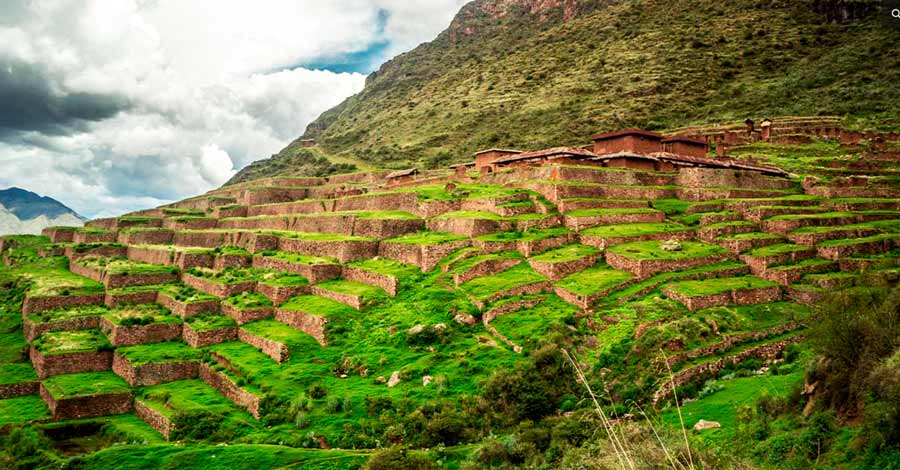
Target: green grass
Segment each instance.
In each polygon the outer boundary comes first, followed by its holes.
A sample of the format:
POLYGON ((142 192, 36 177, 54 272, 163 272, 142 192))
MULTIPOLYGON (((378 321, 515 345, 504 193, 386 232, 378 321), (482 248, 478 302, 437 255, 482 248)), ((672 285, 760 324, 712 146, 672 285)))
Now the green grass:
POLYGON ((38 351, 45 355, 54 355, 111 350, 112 346, 105 335, 99 329, 88 330, 48 332, 35 339, 32 344, 38 351))
POLYGON ((387 258, 375 258, 356 261, 349 264, 349 266, 376 273, 392 276, 398 278, 403 278, 418 275, 419 271, 417 267, 404 264, 398 261, 387 258))
POLYGON ((242 325, 242 329, 252 334, 284 344, 291 347, 302 347, 306 350, 319 347, 315 339, 311 336, 292 327, 279 322, 273 319, 265 319, 242 325))
POLYGON ((450 264, 448 274, 458 274, 467 271, 477 265, 486 261, 503 260, 524 260, 524 258, 519 252, 512 251, 508 252, 500 252, 483 254, 460 259, 450 264))
POLYGON ((251 269, 229 268, 218 271, 206 268, 191 268, 185 273, 221 284, 227 285, 256 280, 262 274, 268 272, 266 271, 251 269))
POLYGON ((505 218, 495 213, 484 211, 455 211, 445 213, 434 218, 435 220, 454 219, 470 219, 493 220, 497 221, 506 219, 505 218))
POLYGON ((658 274, 611 294, 610 299, 614 300, 622 298, 627 298, 646 289, 656 286, 665 282, 689 276, 708 274, 712 277, 718 272, 729 271, 736 268, 745 267, 744 263, 736 261, 727 261, 711 265, 703 266, 686 270, 658 274))
POLYGON ((561 226, 542 229, 533 229, 523 232, 519 232, 513 231, 490 234, 478 237, 477 240, 488 242, 510 242, 515 241, 528 242, 532 242, 565 235, 572 232, 568 228, 561 226))
POLYGON ((50 412, 45 402, 38 395, 31 395, 20 397, 0 400, 0 426, 19 423, 26 423, 32 421, 52 418, 50 412))
POLYGON ((103 316, 114 324, 121 326, 127 326, 142 325, 160 323, 180 323, 182 320, 176 316, 172 315, 169 311, 160 305, 154 304, 147 304, 143 305, 132 305, 120 306, 103 316))
POLYGON ((240 310, 254 309, 259 308, 272 307, 273 305, 272 301, 260 293, 254 292, 242 292, 244 293, 237 294, 224 300, 224 301, 240 310))
POLYGON ((622 224, 592 227, 579 232, 583 235, 606 238, 625 237, 632 237, 662 233, 676 233, 692 229, 679 224, 671 223, 634 223, 632 224, 622 224))
POLYGON ((738 241, 743 240, 757 240, 778 239, 783 238, 777 234, 773 234, 762 232, 748 232, 746 233, 737 234, 729 236, 719 237, 718 240, 734 240, 738 241))
POLYGON ((353 309, 341 303, 323 297, 311 295, 304 295, 292 298, 280 306, 281 309, 299 311, 314 315, 329 317, 337 315, 352 315, 353 309))
POLYGON ((204 331, 217 330, 233 327, 237 325, 234 319, 225 315, 207 314, 188 317, 185 321, 194 330, 200 332, 204 331))
POLYGON ((28 315, 28 319, 35 323, 48 323, 77 318, 98 317, 110 311, 105 305, 90 305, 85 306, 62 308, 34 313, 28 315))
POLYGON ((882 234, 861 238, 847 239, 831 240, 822 242, 818 246, 826 247, 845 246, 872 242, 876 242, 900 239, 900 234, 890 233, 882 234))
POLYGON ((270 272, 261 275, 257 278, 259 282, 270 286, 283 287, 295 287, 308 285, 309 283, 307 279, 301 275, 283 272, 270 272))
POLYGON ((721 247, 704 243, 696 242, 681 242, 682 248, 680 251, 666 251, 661 248, 662 242, 656 241, 645 241, 643 242, 635 242, 618 245, 608 248, 608 251, 631 259, 644 260, 663 259, 674 260, 705 257, 707 256, 727 254, 727 250, 721 247))
POLYGON ((802 260, 796 263, 792 263, 775 266, 767 268, 770 270, 788 270, 795 269, 803 267, 807 267, 827 265, 833 263, 833 261, 820 258, 813 257, 802 260))
POLYGON ((116 258, 89 256, 78 259, 76 263, 82 266, 115 275, 166 274, 174 274, 178 272, 177 268, 156 265, 135 261, 125 258, 116 258))
POLYGON ((534 261, 546 263, 557 263, 577 260, 585 257, 599 254, 600 250, 592 246, 577 244, 572 244, 546 251, 538 255, 529 258, 534 261))
POLYGON ((318 284, 317 287, 330 291, 344 294, 348 294, 362 297, 367 302, 383 298, 387 295, 381 288, 358 282, 343 280, 334 280, 318 284))
POLYGON ((38 380, 36 372, 30 363, 10 363, 8 364, 0 364, 0 385, 16 384, 38 380))
POLYGON ((31 281, 31 286, 28 291, 28 295, 34 297, 90 295, 104 292, 104 286, 97 282, 70 272, 68 268, 68 260, 64 257, 52 257, 34 261, 27 266, 14 271, 31 281))
POLYGON ((85 373, 58 375, 45 379, 42 383, 54 398, 61 399, 103 394, 126 392, 130 391, 129 385, 117 375, 111 372, 92 372, 85 373))
POLYGON ((398 243, 418 245, 437 245, 445 243, 459 241, 467 239, 466 237, 449 233, 437 232, 420 232, 413 234, 409 234, 386 240, 382 243, 398 243))
POLYGON ((138 399, 165 416, 172 418, 181 413, 199 410, 218 414, 230 420, 235 420, 235 424, 244 427, 249 431, 258 427, 248 413, 239 408, 213 388, 201 380, 194 379, 171 382, 150 387, 143 390, 138 399))
POLYGON ((657 210, 665 212, 668 215, 673 215, 684 214, 688 207, 694 205, 692 202, 675 199, 658 199, 650 201, 653 208, 657 210))
POLYGON ((260 255, 264 257, 269 257, 293 263, 315 266, 320 265, 334 265, 340 263, 334 258, 328 257, 307 255, 268 250, 262 252, 260 255))
POLYGON ((153 363, 178 362, 199 360, 200 356, 200 352, 184 343, 178 342, 165 342, 159 343, 140 345, 118 348, 116 353, 126 359, 133 366, 138 366, 153 363))
POLYGON ((776 287, 780 285, 754 276, 744 276, 742 277, 706 279, 707 280, 684 281, 668 285, 672 290, 679 294, 691 297, 695 296, 712 295, 738 290, 776 287))
POLYGON ((628 281, 635 277, 631 273, 616 270, 604 265, 605 266, 596 266, 571 275, 555 283, 556 286, 577 294, 587 296, 609 289, 628 281))
POLYGON ((575 217, 595 217, 611 215, 630 214, 650 214, 659 213, 659 210, 648 208, 611 208, 609 209, 597 208, 591 209, 577 209, 566 212, 565 215, 575 217))
POLYGON ((757 248, 749 251, 746 254, 750 256, 761 257, 774 256, 805 251, 811 248, 807 246, 785 243, 781 243, 757 248))
POLYGON ((465 292, 479 300, 483 301, 500 292, 506 291, 516 287, 522 286, 539 282, 546 281, 546 278, 536 272, 526 263, 521 263, 496 275, 475 278, 459 286, 465 292))
POLYGON ((259 234, 278 236, 277 237, 297 240, 314 241, 374 241, 374 238, 357 236, 323 233, 298 232, 284 231, 263 231, 259 234))
POLYGON ((541 342, 552 341, 551 337, 552 333, 568 325, 574 325, 579 309, 552 295, 544 296, 544 301, 530 308, 522 309, 506 315, 502 315, 494 319, 490 324, 502 334, 517 344, 527 347, 533 347, 541 342))
POLYGON ((189 304, 208 301, 215 301, 219 300, 217 297, 204 293, 186 285, 174 284, 165 285, 160 288, 159 292, 166 295, 179 302, 189 304))

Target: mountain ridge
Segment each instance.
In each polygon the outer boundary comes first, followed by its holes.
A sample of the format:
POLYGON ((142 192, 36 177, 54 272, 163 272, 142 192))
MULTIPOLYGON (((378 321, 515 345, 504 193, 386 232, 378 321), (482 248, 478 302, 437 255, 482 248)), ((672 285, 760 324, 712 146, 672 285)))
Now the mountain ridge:
POLYGON ((43 228, 56 225, 82 225, 87 219, 55 199, 45 196, 17 187, 11 187, 0 191, 0 234, 39 234, 43 228))
MULTIPOLYGON (((835 115, 843 117, 845 127, 865 129, 874 126, 900 128, 900 114, 884 103, 900 102, 900 91, 889 84, 900 81, 900 60, 887 52, 900 34, 883 26, 873 14, 877 1, 738 1, 725 3, 702 0, 669 3, 660 1, 480 0, 464 6, 445 31, 436 38, 390 60, 369 76, 364 89, 310 123, 302 138, 316 140, 323 154, 356 159, 382 168, 429 167, 467 160, 478 150, 497 146, 533 149, 582 142, 593 133, 633 126, 653 130, 776 115, 835 115)), ((256 176, 276 176, 286 165, 266 171, 257 163, 256 176)), ((286 149, 278 157, 294 157, 293 150, 286 149)))

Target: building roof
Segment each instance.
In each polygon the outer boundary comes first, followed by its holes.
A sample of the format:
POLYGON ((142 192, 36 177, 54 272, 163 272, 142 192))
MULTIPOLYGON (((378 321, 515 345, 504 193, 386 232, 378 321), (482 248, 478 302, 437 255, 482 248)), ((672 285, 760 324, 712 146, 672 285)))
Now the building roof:
POLYGON ((477 164, 473 161, 469 162, 461 163, 450 165, 450 167, 448 168, 454 169, 460 167, 469 167, 474 166, 477 164))
POLYGON ((660 160, 654 156, 650 155, 641 154, 625 151, 615 153, 599 155, 595 157, 591 158, 591 160, 600 161, 613 159, 620 158, 629 158, 649 160, 654 161, 660 160))
POLYGON ((525 152, 509 156, 501 157, 493 161, 494 164, 541 158, 549 158, 571 156, 585 158, 592 158, 597 156, 593 152, 583 149, 575 147, 557 147, 543 150, 525 152))
POLYGON ((659 152, 650 155, 677 165, 679 164, 686 165, 686 164, 703 166, 711 168, 731 168, 762 172, 782 176, 789 175, 786 171, 773 166, 756 164, 744 162, 732 159, 715 159, 682 155, 665 152, 659 152))
POLYGON ((698 145, 707 146, 707 142, 702 139, 692 138, 684 136, 669 136, 662 139, 662 143, 676 142, 680 142, 694 145, 698 145))
POLYGON ((513 154, 518 153, 523 153, 520 150, 506 149, 491 148, 491 149, 482 150, 473 154, 477 156, 483 154, 492 152, 503 153, 509 153, 513 154))
POLYGON ((418 170, 414 168, 410 169, 402 170, 395 171, 386 175, 385 179, 391 179, 401 177, 414 175, 418 173, 418 170))
POLYGON ((592 137, 592 141, 607 140, 629 135, 638 135, 644 137, 658 140, 663 138, 663 136, 657 133, 638 129, 625 129, 614 132, 599 134, 592 137))

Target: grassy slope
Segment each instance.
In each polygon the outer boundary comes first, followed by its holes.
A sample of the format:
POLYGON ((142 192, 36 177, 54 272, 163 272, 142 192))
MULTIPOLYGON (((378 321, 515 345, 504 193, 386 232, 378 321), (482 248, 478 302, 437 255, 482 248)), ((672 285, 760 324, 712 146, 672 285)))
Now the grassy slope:
MULTIPOLYGON (((559 10, 542 11, 543 22, 515 9, 499 21, 468 5, 450 28, 434 40, 390 61, 369 78, 364 91, 324 114, 309 127, 305 137, 316 138, 326 154, 350 157, 379 166, 396 167, 469 159, 474 151, 490 147, 536 148, 571 143, 583 143, 591 133, 631 126, 660 129, 767 115, 845 115, 849 125, 865 126, 873 119, 888 119, 896 128, 898 113, 886 104, 900 101, 900 89, 890 85, 900 81, 899 59, 891 53, 899 35, 868 19, 835 25, 813 10, 812 2, 773 2, 692 0, 680 2, 651 1, 623 1, 605 8, 602 1, 579 1, 580 15, 565 23, 559 10)), ((296 171, 282 158, 255 165, 257 176, 296 171)))

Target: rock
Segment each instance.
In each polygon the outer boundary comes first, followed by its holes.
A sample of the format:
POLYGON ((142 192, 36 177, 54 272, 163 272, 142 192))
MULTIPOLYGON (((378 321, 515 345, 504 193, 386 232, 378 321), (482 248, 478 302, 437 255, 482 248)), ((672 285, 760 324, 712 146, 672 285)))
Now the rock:
POLYGON ((427 386, 433 381, 433 377, 429 375, 427 375, 422 377, 423 386, 427 386))
POLYGON ((694 425, 693 429, 696 431, 700 431, 704 430, 709 429, 721 428, 721 423, 713 421, 709 421, 701 419, 694 425))
POLYGON ((460 324, 469 326, 473 325, 477 323, 477 319, 473 316, 469 314, 465 313, 459 313, 454 316, 454 321, 460 324))
POLYGON ((375 379, 377 383, 384 383, 388 380, 383 376, 380 376, 375 379))
POLYGON ((390 333, 388 334, 393 334, 397 332, 397 330, 396 326, 391 326, 388 331, 390 333))
POLYGON ((434 330, 438 332, 442 331, 447 328, 447 325, 443 323, 439 323, 434 326, 434 330))
POLYGON ((401 380, 400 377, 400 371, 396 371, 391 374, 391 375, 387 382, 387 386, 389 387, 393 387, 399 384, 401 380))
POLYGON ((669 239, 671 240, 666 241, 661 244, 661 249, 664 251, 674 252, 677 251, 681 251, 683 247, 680 241, 673 239, 669 239))
POLYGON ((411 335, 415 335, 420 333, 425 329, 425 325, 419 324, 417 324, 408 330, 407 334, 411 335))

